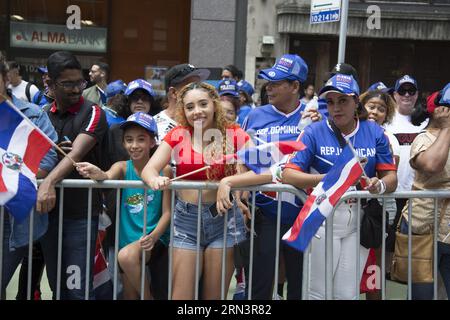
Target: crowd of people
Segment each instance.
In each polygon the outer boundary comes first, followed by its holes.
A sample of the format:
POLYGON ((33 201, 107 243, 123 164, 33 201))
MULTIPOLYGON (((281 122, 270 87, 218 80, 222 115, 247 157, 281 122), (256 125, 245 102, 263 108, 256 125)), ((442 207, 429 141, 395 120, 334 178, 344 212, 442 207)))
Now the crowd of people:
MULTIPOLYGON (((345 143, 351 143, 364 165, 365 182, 351 187, 379 194, 402 191, 450 188, 450 86, 439 88, 423 104, 419 97, 419 83, 410 75, 401 76, 391 89, 379 81, 364 91, 360 88, 357 71, 349 64, 341 63, 335 66, 316 95, 314 85, 308 82, 308 64, 297 54, 283 54, 271 68, 261 70, 257 77, 265 81, 259 96, 260 104, 253 100, 256 91, 233 64, 223 67, 222 78, 216 88, 206 82, 211 72, 186 64, 172 66, 165 74, 165 96, 162 102, 146 79, 136 79, 127 84, 119 78, 109 82, 109 66, 103 62, 94 63, 89 72, 91 86, 87 88, 80 63, 71 52, 59 51, 49 55, 46 67, 39 68, 45 87, 41 90, 21 79, 17 62, 0 62, 0 93, 9 99, 65 152, 67 157, 52 149, 41 161, 37 178, 42 179, 38 189, 36 208, 33 212, 33 270, 31 282, 32 291, 39 297, 39 285, 44 267, 54 299, 59 286, 61 299, 84 299, 89 283, 89 299, 112 299, 112 287, 101 293, 94 285, 94 266, 101 215, 107 214, 113 221, 102 244, 111 268, 117 258, 120 274, 120 297, 124 299, 167 299, 170 290, 172 299, 195 299, 197 284, 200 289, 199 299, 221 299, 222 290, 228 291, 234 275, 236 282, 234 299, 281 299, 298 300, 302 298, 303 253, 281 241, 281 237, 291 227, 303 205, 302 200, 288 193, 256 192, 254 230, 249 230, 251 203, 248 192, 232 191, 243 187, 271 183, 292 184, 307 195, 323 178, 337 160, 345 143), (306 148, 284 158, 278 169, 257 174, 243 164, 225 160, 227 155, 270 142, 300 140, 306 148), (56 184, 64 179, 87 179, 97 180, 136 180, 145 182, 149 189, 121 189, 120 208, 116 207, 116 192, 99 189, 56 188, 56 184), (187 174, 185 180, 201 182, 214 181, 218 183, 218 190, 170 190, 171 179, 187 174), (253 267, 250 271, 249 256, 240 249, 254 236, 253 267), (63 227, 62 240, 61 278, 58 284, 58 234, 63 227), (279 198, 282 204, 280 233, 277 233, 277 205, 279 198), (114 256, 115 228, 118 223, 118 256, 114 256), (168 270, 170 246, 173 250, 172 270, 168 270), (196 284, 196 268, 199 253, 200 278, 196 284), (149 271, 142 277, 141 263, 146 263, 149 271), (275 256, 277 240, 281 242, 279 258, 275 256), (236 250, 242 255, 243 262, 237 265, 236 250), (74 272, 81 277, 74 285, 71 281, 74 272), (167 288, 169 272, 172 276, 172 289, 167 288), (171 192, 175 193, 175 207, 171 207, 171 192), (222 288, 222 269, 225 275, 225 288, 222 288), (116 222, 116 208, 121 213, 116 222)), ((381 266, 381 248, 365 248, 358 243, 357 202, 349 199, 335 211, 333 222, 333 299, 357 299, 359 295, 357 275, 361 278, 369 261, 381 266)), ((26 298, 29 216, 23 223, 16 223, 11 215, 5 214, 3 238, 2 299, 17 267, 21 265, 18 299, 26 298)), ((307 286, 309 299, 325 300, 325 227, 321 226, 311 243, 311 272, 307 286)), ((439 200, 438 265, 446 290, 450 291, 450 207, 447 199, 439 200)), ((411 199, 414 209, 411 225, 414 235, 433 231, 434 208, 432 199, 411 199)), ((399 198, 386 200, 389 224, 405 233, 408 229, 407 199, 399 198)), ((413 283, 413 299, 433 299, 433 283, 413 283)), ((380 299, 379 289, 366 294, 368 299, 380 299)))

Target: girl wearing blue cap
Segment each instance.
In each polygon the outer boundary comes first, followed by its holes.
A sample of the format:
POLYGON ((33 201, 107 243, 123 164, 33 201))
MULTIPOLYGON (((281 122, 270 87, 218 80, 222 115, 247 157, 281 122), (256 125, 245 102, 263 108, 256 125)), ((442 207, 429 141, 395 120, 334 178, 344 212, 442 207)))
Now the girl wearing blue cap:
MULTIPOLYGON (((136 79, 129 83, 126 88, 124 94, 127 99, 127 103, 121 113, 127 117, 138 112, 150 114, 154 107, 155 103, 155 93, 150 83, 142 79, 136 79)), ((108 136, 109 142, 108 152, 111 163, 112 163, 129 159, 127 152, 124 148, 122 143, 123 139, 122 135, 122 131, 119 124, 113 124, 110 128, 108 136)))
MULTIPOLYGON (((149 279, 145 277, 144 299, 156 298, 163 299, 167 298, 167 267, 156 270, 152 267, 152 263, 159 264, 157 259, 167 258, 167 248, 169 239, 168 228, 170 220, 170 191, 147 191, 147 200, 144 204, 144 190, 127 188, 122 191, 120 223, 118 262, 123 272, 122 277, 124 290, 123 295, 125 299, 135 300, 140 297, 141 279, 141 251, 146 250, 146 260, 150 265, 152 284, 152 292, 150 292, 149 279), (142 236, 145 204, 147 205, 147 220, 146 235, 142 236)), ((129 117, 120 127, 123 131, 123 145, 131 160, 117 162, 106 172, 87 162, 77 164, 77 169, 84 177, 96 180, 141 180, 141 173, 156 148, 157 126, 153 118, 146 113, 138 112, 129 117)), ((165 176, 170 177, 171 170, 164 170, 165 176)))
MULTIPOLYGON (((365 172, 369 178, 365 189, 373 193, 393 192, 397 185, 396 167, 389 147, 389 143, 381 127, 373 122, 366 121, 367 113, 359 102, 359 86, 351 75, 335 74, 320 92, 320 97, 326 100, 329 114, 329 118, 325 121, 314 123, 306 127, 299 138, 306 146, 304 150, 296 153, 283 170, 282 181, 304 189, 315 187, 320 182, 336 161, 341 150, 347 141, 351 141, 359 157, 368 159, 365 165, 365 172)), ((357 241, 357 205, 352 201, 340 205, 335 212, 333 222, 333 299, 357 299, 359 292, 359 284, 356 280, 357 271, 360 278, 368 256, 368 249, 361 246, 357 241), (356 262, 359 257, 360 270, 356 270, 356 262), (360 257, 355 256, 359 246, 360 257)), ((308 287, 309 299, 325 299, 325 227, 322 225, 311 243, 311 265, 310 282, 308 287)))

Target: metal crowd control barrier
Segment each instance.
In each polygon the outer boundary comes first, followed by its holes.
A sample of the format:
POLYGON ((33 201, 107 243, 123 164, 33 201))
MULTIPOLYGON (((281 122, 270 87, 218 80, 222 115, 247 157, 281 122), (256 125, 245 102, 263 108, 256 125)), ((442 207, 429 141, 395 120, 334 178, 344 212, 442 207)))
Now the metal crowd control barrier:
MULTIPOLYGON (((90 273, 88 259, 90 255, 90 221, 92 217, 92 188, 116 189, 116 219, 114 255, 113 300, 117 300, 118 266, 118 251, 120 211, 120 188, 144 188, 146 193, 147 189, 141 181, 105 181, 100 183, 88 180, 65 180, 57 185, 60 189, 58 244, 58 258, 56 300, 61 298, 61 279, 63 218, 63 196, 65 188, 88 188, 89 192, 88 203, 88 216, 86 262, 86 274, 90 273)), ((333 228, 333 213, 340 204, 349 199, 357 199, 358 206, 357 223, 357 240, 359 244, 360 220, 361 209, 360 202, 362 198, 383 198, 383 211, 385 211, 385 198, 433 198, 435 207, 434 226, 437 231, 437 199, 449 198, 450 194, 448 190, 425 191, 399 192, 381 195, 371 194, 365 191, 348 192, 340 200, 326 221, 325 281, 326 299, 333 299, 333 240, 332 236, 333 228)), ((276 184, 267 184, 267 185, 239 188, 239 190, 252 192, 251 220, 251 231, 253 235, 255 224, 255 191, 290 192, 305 201, 304 194, 291 185, 276 184)), ((202 190, 217 189, 218 184, 210 182, 196 182, 178 181, 172 183, 170 189, 175 190, 190 189, 198 190, 199 194, 198 201, 199 213, 201 212, 202 190)), ((303 281, 302 298, 307 300, 309 288, 309 278, 311 267, 309 260, 310 247, 304 254, 303 267, 303 281)), ((29 227, 29 242, 28 253, 29 263, 27 289, 27 298, 31 300, 31 284, 33 229, 33 215, 31 215, 29 227)), ((277 221, 277 228, 274 284, 278 283, 278 263, 280 246, 281 200, 278 200, 277 221)), ((386 298, 385 260, 386 244, 384 236, 382 242, 381 283, 382 299, 386 298)), ((195 299, 199 298, 200 263, 199 259, 200 245, 200 235, 197 237, 197 253, 195 281, 195 299)), ((254 240, 250 236, 249 287, 252 288, 253 274, 253 262, 254 240)), ((172 297, 172 262, 173 248, 169 245, 169 261, 168 298, 172 297)), ((412 276, 411 255, 408 259, 408 299, 412 298, 412 276)), ((0 243, 3 249, 4 224, 4 208, 0 207, 0 243)), ((437 279, 437 233, 434 232, 434 279, 437 279)), ((221 283, 221 299, 226 299, 225 284, 225 268, 222 268, 221 283)), ((173 215, 175 203, 175 191, 172 195, 171 235, 170 242, 173 243, 173 215)), ((0 250, 0 289, 2 286, 3 257, 4 252, 0 250)), ((356 262, 358 271, 355 276, 358 294, 360 285, 359 258, 356 262)), ((412 245, 411 234, 411 224, 408 224, 408 251, 411 252, 412 245)), ((85 288, 85 299, 89 299, 89 288, 91 284, 88 277, 86 277, 85 288)), ((145 298, 143 289, 145 273, 141 272, 141 299, 145 298)), ((434 299, 437 299, 437 281, 434 281, 434 299)), ((408 213, 411 222, 412 210, 411 202, 409 202, 408 213)), ((223 250, 222 264, 224 267, 226 261, 225 250, 223 250)), ((383 214, 383 233, 385 234, 386 218, 383 214)), ((147 209, 144 205, 144 223, 147 218, 147 209)), ((227 223, 224 219, 224 231, 226 236, 227 223)), ((360 247, 356 245, 357 257, 359 257, 360 247)), ((252 299, 252 293, 249 289, 248 299, 252 299)), ((198 215, 197 226, 200 226, 200 215, 198 215)), ((145 260, 143 259, 141 267, 144 271, 145 260)), ((224 248, 225 248, 226 239, 224 239, 224 248)), ((274 288, 274 296, 276 293, 276 288, 274 288)))
MULTIPOLYGON (((57 266, 56 296, 57 301, 61 298, 62 256, 63 212, 63 197, 65 188, 87 188, 89 191, 88 196, 87 231, 85 299, 89 300, 90 279, 89 275, 91 266, 89 262, 90 252, 92 209, 92 189, 96 188, 107 189, 116 189, 116 221, 114 255, 113 300, 117 300, 118 266, 119 224, 120 218, 120 189, 127 188, 143 188, 146 196, 148 189, 143 182, 139 181, 112 180, 100 182, 89 180, 68 180, 61 181, 57 186, 60 190, 59 199, 59 216, 58 239, 57 266)), ((239 190, 252 192, 251 223, 251 234, 253 234, 255 226, 255 199, 256 191, 285 192, 291 193, 305 201, 305 195, 293 186, 280 184, 269 184, 258 186, 239 188, 239 190)), ((212 190, 217 189, 219 183, 178 181, 171 184, 170 189, 174 190, 191 189, 198 190, 198 211, 197 230, 200 230, 202 198, 202 190, 212 190)), ((29 230, 29 242, 28 255, 29 263, 27 287, 27 299, 31 299, 32 246, 33 242, 33 215, 31 215, 29 230)), ((278 270, 280 243, 281 202, 279 198, 277 214, 277 230, 275 264, 275 276, 274 283, 278 283, 278 270)), ((199 299, 200 259, 200 233, 197 235, 197 253, 195 279, 195 299, 199 299)), ((169 245, 169 259, 168 298, 172 297, 172 266, 173 248, 169 245)), ((253 258, 254 242, 253 237, 250 237, 249 285, 252 289, 253 258)), ((170 230, 170 243, 173 243, 173 219, 175 204, 175 192, 172 193, 171 203, 172 207, 170 230)), ((225 268, 222 267, 221 276, 221 299, 226 299, 225 268)), ((0 216, 0 243, 3 248, 4 214, 3 206, 1 207, 0 216)), ((3 253, 1 249, 0 254, 0 289, 2 286, 3 253)), ((141 299, 144 299, 144 285, 145 273, 141 271, 141 299)), ((227 216, 224 217, 224 238, 223 249, 226 245, 227 216)), ((144 221, 143 236, 146 232, 147 206, 144 206, 144 221)), ((145 253, 142 251, 142 261, 141 270, 145 270, 145 253)), ((221 266, 225 266, 226 259, 225 250, 223 250, 221 266)), ((250 289, 247 298, 251 299, 252 293, 250 289)), ((274 296, 276 293, 276 286, 274 286, 274 296)))
MULTIPOLYGON (((437 199, 450 198, 450 190, 430 190, 428 191, 421 191, 399 192, 384 194, 383 195, 371 194, 366 191, 354 191, 345 193, 339 201, 326 221, 326 237, 325 262, 326 266, 325 271, 325 285, 326 299, 333 299, 333 240, 332 233, 333 235, 333 215, 339 205, 349 199, 357 199, 357 244, 360 240, 361 198, 369 199, 374 198, 383 199, 383 212, 385 212, 386 204, 386 199, 391 198, 429 198, 434 199, 434 230, 438 230, 438 226, 437 222, 438 216, 438 210, 437 199)), ((385 259, 386 249, 386 238, 382 236, 381 286, 382 299, 386 299, 385 259)), ((434 283, 434 299, 437 300, 437 232, 434 232, 433 275, 434 283)), ((412 258, 410 253, 408 256, 408 284, 407 296, 408 300, 412 300, 412 258)), ((360 268, 359 259, 356 259, 356 276, 357 296, 359 299, 360 285, 361 278, 359 272, 360 268)), ((408 223, 408 253, 412 252, 412 238, 411 223, 408 223)), ((308 264, 308 273, 310 272, 309 257, 310 247, 304 255, 304 264, 308 264)), ((412 202, 408 200, 408 221, 412 221, 412 202)), ((382 232, 386 235, 386 216, 383 214, 382 227, 382 232)), ((308 285, 304 286, 303 299, 308 298, 309 289, 308 285)), ((356 249, 357 253, 356 257, 360 257, 360 246, 356 245, 356 249)), ((305 274, 304 276, 304 284, 305 282, 305 274)))

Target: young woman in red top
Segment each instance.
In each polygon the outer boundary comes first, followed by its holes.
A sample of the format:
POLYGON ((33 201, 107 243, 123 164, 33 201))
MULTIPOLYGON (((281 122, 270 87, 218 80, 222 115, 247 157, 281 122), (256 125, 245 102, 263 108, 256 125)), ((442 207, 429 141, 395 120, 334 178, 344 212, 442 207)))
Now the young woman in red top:
MULTIPOLYGON (((214 87, 204 83, 191 83, 179 91, 178 98, 178 125, 168 133, 142 172, 142 179, 154 190, 166 189, 170 184, 169 179, 158 174, 173 158, 176 164, 176 172, 177 176, 211 165, 209 169, 188 176, 187 180, 202 181, 219 181, 223 178, 237 173, 237 164, 222 163, 223 155, 232 154, 250 142, 249 136, 238 126, 229 122, 225 118, 219 97, 214 87)), ((221 269, 222 250, 224 243, 223 223, 227 223, 225 292, 227 292, 234 268, 233 261, 233 245, 244 240, 246 231, 242 215, 236 204, 228 211, 228 221, 224 222, 224 216, 218 208, 228 207, 228 200, 217 200, 217 190, 202 190, 200 242, 200 262, 202 277, 202 299, 220 299, 221 287, 221 269)), ((174 212, 173 261, 173 288, 172 299, 194 299, 197 238, 198 200, 199 192, 195 190, 183 190, 177 190, 174 212)), ((246 169, 239 167, 240 172, 246 169)), ((243 206, 238 199, 238 205, 243 206)))

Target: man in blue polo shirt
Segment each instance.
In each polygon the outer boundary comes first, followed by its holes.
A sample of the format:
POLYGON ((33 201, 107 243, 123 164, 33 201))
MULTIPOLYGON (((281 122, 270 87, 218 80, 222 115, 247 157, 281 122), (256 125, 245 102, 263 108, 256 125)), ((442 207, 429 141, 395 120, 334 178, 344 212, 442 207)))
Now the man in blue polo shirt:
POLYGON ((39 91, 33 96, 32 103, 38 105, 43 108, 47 105, 51 104, 54 100, 53 93, 48 86, 48 71, 46 66, 42 66, 37 68, 39 73, 42 75, 42 79, 44 87, 43 89, 39 91))
MULTIPOLYGON (((122 105, 116 103, 115 99, 117 95, 124 95, 125 91, 127 87, 125 83, 121 80, 117 80, 108 84, 105 91, 106 99, 106 104, 102 107, 105 112, 108 125, 109 126, 116 124, 120 124, 126 120, 119 112, 126 113, 121 110, 126 108, 125 103, 122 105)), ((125 95, 123 100, 125 102, 125 95)))
MULTIPOLYGON (((255 144, 277 141, 295 141, 301 132, 299 124, 306 106, 299 100, 302 84, 307 78, 308 68, 304 60, 297 55, 285 54, 278 59, 273 67, 260 72, 259 77, 268 81, 266 89, 269 100, 269 104, 253 109, 248 115, 244 123, 243 127, 254 139, 255 144)), ((272 288, 275 270, 276 230, 276 219, 277 195, 270 193, 258 193, 256 199, 258 210, 255 220, 255 231, 257 235, 255 239, 255 247, 254 264, 256 266, 253 270, 252 299, 272 299, 272 288)), ((300 299, 302 284, 302 253, 281 243, 280 254, 284 259, 286 277, 288 284, 287 299, 300 299)), ((284 193, 281 195, 282 201, 282 209, 280 238, 293 224, 302 204, 296 197, 290 194, 284 193)), ((312 120, 316 121, 321 118, 315 110, 313 113, 304 113, 311 116, 312 120)), ((258 183, 266 183, 271 182, 262 180, 258 183)))

